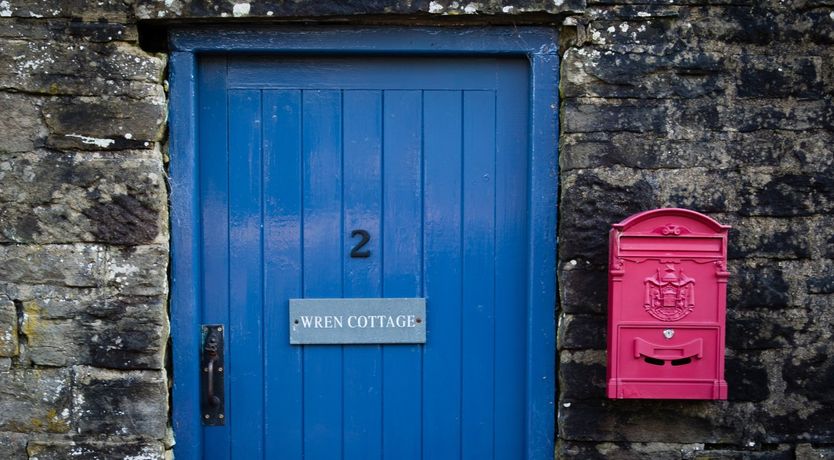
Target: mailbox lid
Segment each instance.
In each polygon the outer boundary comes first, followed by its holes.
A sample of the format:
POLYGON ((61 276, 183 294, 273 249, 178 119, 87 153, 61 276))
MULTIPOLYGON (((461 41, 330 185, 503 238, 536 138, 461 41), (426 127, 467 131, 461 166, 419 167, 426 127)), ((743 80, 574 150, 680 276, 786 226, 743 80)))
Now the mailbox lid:
POLYGON ((659 233, 665 236, 685 236, 689 234, 713 234, 717 235, 726 234, 731 226, 722 224, 703 214, 685 208, 662 208, 641 212, 630 216, 619 223, 613 224, 614 228, 622 232, 635 233, 651 233, 660 228, 666 228, 667 224, 672 226, 668 229, 672 233, 659 233), (688 232, 681 229, 682 233, 675 233, 675 226, 679 227, 684 224, 688 232))
POLYGON ((730 227, 721 224, 709 217, 691 210, 679 208, 665 208, 638 213, 613 226, 614 238, 613 242, 615 254, 619 257, 676 257, 718 259, 726 259, 727 233, 730 227))

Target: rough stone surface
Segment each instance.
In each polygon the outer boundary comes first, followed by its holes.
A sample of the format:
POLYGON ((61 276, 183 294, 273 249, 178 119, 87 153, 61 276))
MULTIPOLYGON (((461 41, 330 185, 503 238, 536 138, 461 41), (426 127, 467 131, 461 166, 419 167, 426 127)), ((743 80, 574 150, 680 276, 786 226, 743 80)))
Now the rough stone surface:
POLYGON ((0 299, 0 357, 11 357, 15 356, 19 353, 18 330, 18 321, 16 305, 10 301, 0 299))
POLYGON ((410 0, 394 1, 372 0, 347 2, 336 0, 301 1, 289 2, 278 0, 270 0, 254 2, 244 2, 177 0, 161 3, 151 0, 138 0, 136 7, 136 16, 141 19, 186 18, 258 18, 336 16, 378 15, 383 14, 391 16, 406 15, 431 15, 436 17, 453 16, 470 16, 506 13, 510 14, 529 13, 559 13, 582 10, 585 6, 585 0, 490 0, 474 2, 445 0, 429 1, 410 0))
POLYGON ((141 49, 132 2, 117 0, 87 1, 0 0, 0 189, 0 459, 164 459, 168 410, 167 381, 164 369, 168 331, 167 302, 168 226, 166 179, 163 152, 167 107, 165 80, 166 55, 141 49))
POLYGON ((0 432, 39 433, 69 433, 71 426, 72 397, 70 369, 14 369, 0 374, 0 432))
MULTIPOLYGON (((41 138, 45 137, 45 128, 39 116, 41 101, 26 95, 4 92, 0 92, 0 111, 4 116, 0 118, 0 130, 3 134, 0 138, 0 161, 5 161, 5 154, 31 151, 41 138)), ((8 171, 7 166, 0 165, 0 175, 8 171)))
POLYGON ((684 2, 592 0, 583 14, 568 20, 576 29, 562 34, 560 167, 561 191, 559 242, 559 439, 556 455, 563 458, 672 459, 807 459, 831 456, 834 405, 831 401, 832 356, 834 224, 832 217, 834 147, 834 77, 834 5, 831 1, 788 2, 768 1, 690 1, 684 2), (607 228, 633 212, 662 206, 686 207, 706 213, 734 227, 730 235, 726 372, 730 395, 727 402, 615 401, 605 399, 605 357, 600 340, 606 304, 607 228))
POLYGON ((59 442, 33 442, 29 443, 27 450, 30 459, 47 460, 57 460, 70 459, 86 460, 115 459, 160 460, 164 459, 164 449, 161 443, 129 442, 125 443, 57 441, 59 442))
POLYGON ((164 175, 158 152, 152 154, 136 151, 114 154, 96 152, 64 154, 47 151, 37 151, 32 153, 12 155, 0 159, 0 179, 4 185, 0 191, 0 242, 37 243, 93 242, 119 244, 144 244, 167 239, 166 224, 167 218, 164 175))
POLYGON ((834 459, 834 447, 818 447, 803 443, 798 445, 795 452, 797 460, 829 460, 834 459))
POLYGON ((834 3, 830 0, 583 0, 389 1, 101 0, 1 0, 0 5, 0 207, 0 459, 129 458, 170 458, 165 360, 167 337, 168 198, 165 185, 166 81, 163 28, 191 21, 267 23, 296 20, 350 23, 445 24, 539 24, 560 29, 560 181, 558 279, 558 457, 630 459, 834 459, 834 308, 834 42, 834 3), (639 211, 662 206, 690 207, 731 225, 726 369, 729 401, 613 401, 605 399, 605 355, 607 232, 609 225, 639 211))
POLYGON ((0 432, 0 457, 9 460, 14 460, 27 459, 28 457, 26 452, 27 436, 20 433, 0 432))
POLYGON ((73 387, 73 417, 79 433, 89 435, 133 436, 160 440, 164 438, 167 424, 166 418, 158 415, 167 411, 167 380, 164 371, 117 371, 81 366, 76 366, 74 370, 73 387))

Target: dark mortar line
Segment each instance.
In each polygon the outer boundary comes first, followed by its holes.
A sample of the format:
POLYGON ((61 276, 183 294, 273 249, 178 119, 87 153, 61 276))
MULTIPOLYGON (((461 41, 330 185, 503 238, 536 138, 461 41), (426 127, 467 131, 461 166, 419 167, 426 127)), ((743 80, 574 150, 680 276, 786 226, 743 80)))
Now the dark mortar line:
POLYGON ((12 299, 15 308, 17 323, 17 333, 18 347, 17 354, 11 357, 13 367, 19 367, 26 364, 21 362, 22 353, 21 352, 28 347, 28 336, 24 333, 23 328, 25 317, 23 303, 20 299, 12 299))
MULTIPOLYGON (((625 165, 618 163, 591 167, 569 168, 571 169, 560 168, 561 172, 566 170, 583 172, 592 171, 609 171, 615 169, 626 169, 634 172, 664 170, 678 170, 682 171, 699 170, 707 172, 733 172, 743 175, 753 169, 774 168, 773 171, 764 171, 771 175, 805 175, 811 173, 821 171, 808 171, 810 172, 797 171, 793 168, 782 168, 778 166, 764 165, 733 165, 723 169, 718 169, 707 166, 657 167, 644 167, 625 165)), ((826 216, 831 215, 827 212, 817 212, 805 214, 790 215, 742 214, 737 211, 724 211, 709 214, 714 214, 733 215, 744 218, 788 218, 792 219, 801 218, 811 218, 817 216, 826 216)), ((586 144, 599 143, 595 141, 590 141, 586 144)), ((663 139, 657 139, 660 141, 666 141, 663 139)), ((605 140, 600 143, 607 143, 605 140)))
POLYGON ((720 443, 704 443, 704 451, 715 450, 737 450, 754 452, 761 451, 780 451, 780 445, 787 445, 792 446, 802 441, 797 440, 793 440, 793 442, 789 441, 784 443, 756 443, 755 447, 749 447, 743 444, 739 445, 738 444, 720 443))
POLYGON ((124 249, 150 247, 164 247, 164 243, 151 242, 143 243, 120 243, 98 240, 83 241, 75 240, 73 241, 53 241, 45 243, 35 241, 25 242, 16 242, 0 241, 0 247, 11 247, 18 246, 31 248, 35 246, 46 247, 64 247, 81 245, 84 246, 94 245, 105 249, 109 248, 120 249, 124 249))
MULTIPOLYGON (((172 268, 174 255, 170 248, 173 246, 173 239, 174 217, 172 197, 172 177, 170 173, 170 118, 167 118, 163 128, 163 140, 159 146, 159 155, 162 162, 162 173, 165 190, 167 213, 168 249, 166 272, 167 289, 163 297, 167 326, 167 336, 161 370, 165 372, 167 397, 166 412, 167 417, 166 424, 168 429, 172 429, 174 425, 174 408, 175 400, 173 392, 174 374, 174 369, 172 329, 172 300, 173 272, 172 268)), ((170 59, 166 59, 161 77, 164 82, 168 82, 171 68, 170 59)), ((167 85, 162 89, 166 102, 170 102, 170 93, 167 85)), ((141 27, 136 29, 139 39, 137 43, 143 51, 141 27)), ((167 448, 163 445, 164 451, 172 450, 173 447, 167 448)))

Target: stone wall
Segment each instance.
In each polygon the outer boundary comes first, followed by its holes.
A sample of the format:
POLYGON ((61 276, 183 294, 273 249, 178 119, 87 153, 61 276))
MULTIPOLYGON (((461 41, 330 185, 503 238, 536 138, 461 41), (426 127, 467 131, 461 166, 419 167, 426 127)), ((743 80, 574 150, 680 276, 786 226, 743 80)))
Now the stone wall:
MULTIPOLYGON (((139 24, 153 35, 169 24, 195 19, 221 21, 324 17, 341 22, 545 24, 560 28, 562 38, 559 266, 559 392, 557 457, 667 459, 676 458, 834 458, 834 173, 834 0, 533 0, 469 2, 449 1, 263 1, 250 3, 221 0, 1 0, 0 5, 0 183, 0 458, 161 458, 170 446, 166 363, 168 231, 164 143, 167 99, 164 89, 165 50, 144 51, 139 45, 139 24), (606 237, 608 225, 642 209, 676 205, 699 210, 732 225, 727 364, 728 402, 611 401, 604 398, 605 368, 606 237)), ((164 37, 147 35, 142 43, 164 43, 164 37)))
POLYGON ((559 242, 559 275, 560 287, 558 452, 566 457, 663 459, 692 458, 834 458, 834 263, 834 103, 834 2, 724 1, 653 2, 591 1, 583 15, 575 18, 576 35, 568 38, 561 68, 562 128, 560 145, 561 187, 559 242), (733 226, 730 237, 726 373, 729 390, 728 402, 615 401, 604 398, 605 373, 607 226, 639 210, 665 206, 692 208, 733 226))
POLYGON ((0 459, 162 458, 166 448, 168 401, 165 351, 168 338, 167 293, 168 236, 167 197, 162 151, 167 104, 163 86, 166 55, 147 53, 139 48, 133 10, 121 1, 4 1, 0 1, 0 256, 0 459))

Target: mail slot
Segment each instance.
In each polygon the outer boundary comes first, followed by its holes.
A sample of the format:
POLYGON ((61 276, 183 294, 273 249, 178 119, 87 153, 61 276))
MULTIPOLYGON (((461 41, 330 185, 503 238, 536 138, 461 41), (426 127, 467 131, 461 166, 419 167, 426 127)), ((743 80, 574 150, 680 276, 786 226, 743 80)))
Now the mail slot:
POLYGON ((607 394, 609 398, 682 399, 727 399, 727 387, 724 377, 726 286, 729 274, 726 268, 727 238, 729 227, 695 211, 676 208, 665 208, 638 213, 614 225, 610 232, 607 394))

